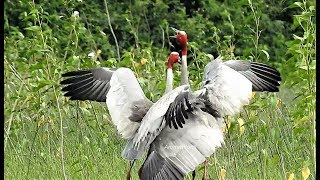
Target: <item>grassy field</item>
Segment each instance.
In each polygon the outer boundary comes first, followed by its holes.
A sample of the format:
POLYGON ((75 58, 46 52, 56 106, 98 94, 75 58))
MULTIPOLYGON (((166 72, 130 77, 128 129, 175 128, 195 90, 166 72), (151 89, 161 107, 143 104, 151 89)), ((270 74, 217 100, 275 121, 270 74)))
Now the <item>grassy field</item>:
MULTIPOLYGON (((154 49, 150 43, 139 48, 131 48, 121 55, 122 62, 117 61, 116 56, 105 61, 98 61, 94 58, 86 57, 89 52, 79 48, 85 36, 92 37, 74 15, 65 27, 70 33, 56 37, 53 32, 57 29, 47 26, 39 7, 31 4, 35 10, 28 14, 34 23, 26 24, 24 30, 17 30, 13 28, 6 34, 4 43, 5 47, 4 62, 5 73, 4 122, 5 140, 4 155, 5 179, 124 179, 129 163, 121 158, 121 152, 126 142, 121 139, 111 121, 105 104, 94 102, 80 102, 70 101, 63 96, 59 83, 62 79, 61 74, 68 71, 84 68, 90 68, 99 66, 114 67, 125 66, 131 68, 135 73, 147 97, 155 102, 165 90, 165 62, 168 52, 165 48, 154 49), (67 43, 61 44, 60 39, 67 39, 67 43)), ((282 73, 283 80, 279 93, 255 93, 250 105, 245 107, 241 113, 235 117, 226 117, 225 140, 225 145, 217 150, 213 157, 209 157, 209 179, 271 179, 315 179, 315 32, 315 22, 311 17, 314 10, 305 8, 303 12, 309 12, 310 20, 302 12, 300 21, 306 37, 302 40, 296 35, 289 43, 287 53, 292 55, 292 59, 272 64, 282 73)), ((203 53, 197 52, 194 62, 189 66, 191 83, 194 89, 198 88, 201 80, 203 67, 208 62, 203 53)), ((137 172, 142 162, 140 161, 133 167, 133 179, 138 179, 137 172)), ((179 66, 175 70, 175 86, 179 85, 179 66)), ((201 179, 203 169, 201 164, 197 172, 197 179, 201 179)), ((194 45, 191 38, 190 46, 194 45)), ((231 55, 226 53, 227 59, 231 55)), ((191 179, 190 175, 185 179, 191 179)))
MULTIPOLYGON (((12 114, 6 115, 6 134, 10 130, 12 136, 6 136, 5 163, 5 179, 61 179, 64 170, 68 179, 123 179, 129 162, 123 160, 120 153, 125 142, 118 136, 107 115, 107 110, 105 106, 97 103, 69 102, 58 92, 57 100, 49 103, 42 101, 43 96, 35 97, 30 97, 29 102, 20 102, 16 100, 11 104, 5 103, 6 107, 14 105, 12 114), (41 102, 40 107, 34 107, 36 99, 41 102)), ((290 115, 288 108, 293 102, 281 103, 282 96, 286 97, 285 93, 265 95, 256 95, 253 100, 254 102, 240 114, 245 123, 242 130, 236 120, 228 119, 232 122, 226 135, 226 142, 225 146, 217 150, 216 154, 210 158, 210 179, 217 179, 221 174, 221 169, 226 170, 226 179, 288 179, 290 173, 294 173, 297 179, 301 179, 301 169, 306 166, 310 168, 312 173, 309 179, 315 179, 314 174, 312 155, 312 143, 310 142, 311 128, 294 128, 295 124, 290 115)), ((26 86, 16 95, 28 94, 26 86)), ((10 100, 9 95, 16 92, 6 91, 6 102, 10 100)), ((198 180, 203 170, 198 170, 198 180)), ((138 170, 136 165, 133 173, 138 170)))
MULTIPOLYGON (((20 66, 18 61, 11 62, 5 61, 6 76, 5 85, 5 179, 60 179, 64 172, 66 177, 72 179, 123 179, 129 163, 121 158, 121 151, 125 143, 117 133, 110 120, 105 104, 93 102, 72 102, 63 96, 58 85, 60 73, 66 71, 54 69, 64 64, 57 59, 53 60, 62 64, 56 64, 38 73, 54 72, 51 80, 36 80, 28 78, 29 72, 17 68, 29 69, 33 64, 20 66), (39 86, 39 82, 42 87, 40 91, 35 91, 39 86)), ((297 121, 294 117, 294 113, 299 112, 299 101, 294 99, 292 90, 283 85, 278 93, 256 93, 250 106, 246 107, 239 116, 245 123, 240 128, 241 122, 238 117, 226 117, 229 126, 226 131, 226 142, 225 146, 217 150, 216 154, 210 158, 210 179, 217 179, 221 174, 221 170, 226 172, 226 179, 287 179, 292 172, 300 180, 302 168, 309 167, 311 174, 310 179, 314 179, 314 171, 312 132, 312 124, 305 120, 297 121)), ((165 77, 161 75, 160 79, 144 86, 146 92, 153 92, 157 83, 163 85, 165 77)), ((307 118, 314 119, 314 109, 307 118)), ((201 169, 197 177, 200 178, 202 173, 201 169)), ((137 164, 132 172, 137 172, 137 164)), ((153 97, 158 99, 159 94, 153 97)))

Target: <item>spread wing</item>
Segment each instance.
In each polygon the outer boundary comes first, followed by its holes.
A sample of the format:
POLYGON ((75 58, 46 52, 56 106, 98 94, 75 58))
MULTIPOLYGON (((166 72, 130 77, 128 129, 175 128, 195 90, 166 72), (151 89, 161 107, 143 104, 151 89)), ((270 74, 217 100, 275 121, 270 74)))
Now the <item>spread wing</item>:
POLYGON ((201 108, 201 110, 208 113, 213 116, 217 116, 232 115, 239 112, 241 110, 242 106, 248 104, 252 94, 252 88, 253 86, 251 81, 239 72, 245 72, 247 68, 239 65, 237 68, 231 68, 225 64, 219 56, 218 58, 208 63, 204 70, 203 81, 203 85, 202 89, 192 93, 188 90, 183 92, 178 95, 173 103, 171 103, 165 116, 166 121, 169 127, 174 127, 175 129, 182 128, 183 124, 187 118, 187 114, 192 111, 196 107, 201 108))
POLYGON ((142 119, 152 105, 153 103, 146 98, 134 74, 129 68, 122 68, 114 69, 101 67, 95 69, 74 71, 63 74, 62 76, 69 78, 62 81, 61 84, 66 86, 61 91, 66 91, 65 96, 70 97, 71 100, 89 100, 101 102, 106 102, 113 122, 116 126, 118 131, 122 136, 123 138, 128 139, 132 137, 139 127, 142 119))
POLYGON ((223 63, 221 58, 219 57, 207 65, 204 72, 203 83, 203 88, 195 92, 190 92, 190 89, 185 89, 178 94, 170 105, 165 115, 166 125, 151 145, 151 152, 144 163, 141 175, 141 179, 182 179, 188 172, 192 171, 208 157, 212 155, 216 149, 223 144, 222 124, 224 115, 233 115, 239 112, 243 106, 249 102, 252 93, 252 89, 262 91, 276 91, 278 84, 274 82, 280 79, 280 75, 272 69, 266 70, 269 67, 258 64, 247 64, 244 62, 233 62, 223 63), (261 65, 260 69, 265 68, 264 75, 257 68, 261 65))
POLYGON ((274 68, 265 64, 260 63, 241 60, 230 60, 223 63, 223 64, 235 70, 246 77, 248 79, 252 82, 253 87, 253 91, 263 91, 274 92, 278 92, 279 90, 278 86, 280 85, 279 83, 281 80, 280 73, 274 68))
POLYGON ((202 95, 204 99, 208 100, 211 104, 222 116, 227 115, 232 115, 239 112, 242 106, 248 104, 252 94, 252 82, 240 73, 233 69, 223 63, 221 57, 217 58, 206 65, 203 77, 203 88, 197 92, 202 95))
POLYGON ((223 143, 222 125, 223 121, 222 117, 225 115, 232 115, 240 111, 241 107, 248 102, 251 97, 252 89, 252 84, 249 80, 239 73, 231 68, 223 64, 220 58, 211 62, 206 66, 204 79, 205 83, 201 90, 194 92, 190 92, 190 89, 185 89, 177 95, 170 105, 165 115, 166 125, 151 145, 153 149, 145 162, 141 175, 142 179, 165 179, 169 177, 171 179, 180 179, 185 176, 188 172, 192 171, 208 157, 214 153, 217 147, 220 147, 223 143))
POLYGON ((88 100, 102 102, 106 102, 106 96, 108 91, 110 87, 110 80, 113 74, 117 69, 115 68, 109 68, 101 67, 96 69, 86 70, 80 70, 76 71, 68 72, 62 75, 62 77, 69 77, 59 83, 65 85, 62 89, 62 91, 67 92, 63 95, 70 98, 70 100, 88 100))

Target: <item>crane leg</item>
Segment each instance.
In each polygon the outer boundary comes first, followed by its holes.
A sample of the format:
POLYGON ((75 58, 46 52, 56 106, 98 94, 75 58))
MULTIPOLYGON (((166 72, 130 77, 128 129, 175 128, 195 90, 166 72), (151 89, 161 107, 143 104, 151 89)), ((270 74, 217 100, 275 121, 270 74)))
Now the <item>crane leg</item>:
POLYGON ((192 180, 195 180, 196 175, 196 171, 195 169, 192 173, 192 180))
POLYGON ((130 166, 128 171, 127 174, 126 180, 131 180, 131 170, 134 164, 135 160, 131 160, 133 161, 130 161, 130 166))
POLYGON ((204 162, 204 173, 202 179, 203 180, 207 180, 207 166, 208 162, 206 159, 204 162))

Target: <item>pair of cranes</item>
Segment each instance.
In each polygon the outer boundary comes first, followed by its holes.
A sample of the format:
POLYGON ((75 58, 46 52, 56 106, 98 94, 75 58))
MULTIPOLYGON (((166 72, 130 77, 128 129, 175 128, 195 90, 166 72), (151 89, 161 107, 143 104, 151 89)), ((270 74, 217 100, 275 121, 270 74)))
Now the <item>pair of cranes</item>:
MULTIPOLYGON (((175 29, 176 35, 176 42, 182 47, 181 51, 182 57, 177 52, 173 52, 168 56, 166 87, 165 93, 155 104, 145 96, 133 72, 128 68, 111 68, 101 67, 89 70, 80 70, 66 73, 61 76, 69 78, 62 81, 64 96, 70 97, 71 100, 88 100, 102 102, 106 102, 112 121, 123 138, 127 140, 127 144, 122 153, 123 158, 130 160, 130 168, 127 175, 128 180, 131 176, 131 169, 136 159, 141 159, 146 151, 148 151, 146 159, 139 170, 139 176, 141 180, 183 179, 187 173, 193 171, 193 178, 195 178, 195 168, 202 163, 215 152, 216 148, 220 147, 224 142, 222 129, 223 117, 227 115, 233 115, 239 112, 244 105, 248 104, 253 91, 262 91, 275 92, 279 91, 278 87, 281 80, 280 73, 275 69, 265 64, 240 60, 231 60, 224 62, 220 56, 207 64, 204 70, 202 86, 198 91, 192 91, 188 82, 187 59, 187 50, 188 40, 186 32, 175 29), (173 74, 172 67, 176 62, 181 62, 181 83, 179 87, 173 88, 173 74)), ((206 172, 202 178, 206 180, 206 172)))

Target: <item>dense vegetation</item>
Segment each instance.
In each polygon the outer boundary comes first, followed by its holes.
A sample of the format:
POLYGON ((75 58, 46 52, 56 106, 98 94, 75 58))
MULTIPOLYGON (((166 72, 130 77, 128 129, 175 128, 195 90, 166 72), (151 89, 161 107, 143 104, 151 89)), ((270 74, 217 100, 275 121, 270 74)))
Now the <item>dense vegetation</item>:
MULTIPOLYGON (((251 103, 238 116, 226 118, 226 143, 224 147, 217 150, 215 155, 210 158, 209 173, 211 179, 315 179, 315 1, 265 1, 239 0, 217 1, 211 0, 193 1, 161 0, 110 1, 106 4, 102 1, 63 1, 33 1, 21 0, 17 1, 5 0, 4 23, 5 112, 5 179, 59 179, 63 177, 70 179, 123 179, 129 163, 122 159, 120 154, 125 142, 120 138, 110 120, 105 104, 93 102, 73 102, 64 97, 60 90, 61 74, 68 71, 99 66, 116 67, 122 66, 131 68, 135 73, 148 98, 155 101, 164 93, 165 83, 165 61, 169 52, 169 36, 174 35, 169 26, 184 30, 188 33, 190 51, 188 59, 192 60, 189 69, 192 86, 198 89, 202 75, 202 71, 208 60, 204 54, 222 55, 226 59, 244 59, 261 62, 274 66, 281 72, 283 81, 279 93, 256 93, 251 103), (89 52, 95 52, 94 57, 88 57, 89 52)), ((179 85, 179 66, 175 70, 175 85, 179 85)), ((202 174, 201 166, 199 166, 198 180, 202 174)), ((139 168, 136 164, 134 172, 139 168)), ((137 179, 136 172, 133 177, 137 179)))

